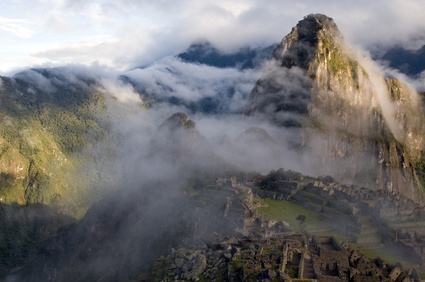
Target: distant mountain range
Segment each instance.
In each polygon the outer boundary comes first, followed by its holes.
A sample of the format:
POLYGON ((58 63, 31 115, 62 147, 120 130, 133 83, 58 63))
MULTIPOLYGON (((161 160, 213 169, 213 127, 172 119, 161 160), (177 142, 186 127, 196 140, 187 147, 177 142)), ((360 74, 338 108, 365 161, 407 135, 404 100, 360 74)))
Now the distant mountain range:
POLYGON ((164 103, 185 107, 187 112, 193 114, 197 113, 216 114, 242 113, 243 104, 247 97, 246 88, 251 88, 259 76, 261 66, 270 58, 275 45, 263 48, 242 48, 232 53, 223 53, 210 43, 204 41, 192 44, 186 51, 174 57, 166 58, 146 67, 128 71, 121 76, 124 81, 133 85, 136 91, 140 93, 148 104, 164 103), (203 73, 209 74, 204 77, 203 73))
POLYGON ((390 67, 397 69, 401 72, 407 75, 411 76, 415 76, 419 74, 425 70, 425 45, 417 50, 408 50, 401 47, 396 47, 392 48, 383 55, 380 59, 388 62, 390 67))
MULTIPOLYGON (((273 51, 278 44, 273 44, 265 48, 254 48, 254 49, 246 47, 231 53, 224 53, 213 46, 210 42, 205 41, 201 41, 192 44, 186 51, 178 55, 177 57, 187 62, 203 64, 220 68, 235 67, 241 69, 248 69, 257 67, 267 60, 271 58, 273 51)), ((405 74, 411 76, 416 76, 425 70, 425 45, 417 50, 412 50, 399 46, 390 47, 383 55, 375 55, 374 59, 386 61, 390 67, 396 69, 405 74)))
POLYGON ((272 51, 273 51, 277 44, 271 45, 265 48, 254 48, 254 49, 246 47, 228 54, 222 52, 216 48, 209 42, 205 41, 200 41, 202 42, 193 43, 185 52, 178 55, 179 58, 187 62, 203 64, 220 68, 230 68, 247 69, 259 67, 263 63, 271 58, 272 51))

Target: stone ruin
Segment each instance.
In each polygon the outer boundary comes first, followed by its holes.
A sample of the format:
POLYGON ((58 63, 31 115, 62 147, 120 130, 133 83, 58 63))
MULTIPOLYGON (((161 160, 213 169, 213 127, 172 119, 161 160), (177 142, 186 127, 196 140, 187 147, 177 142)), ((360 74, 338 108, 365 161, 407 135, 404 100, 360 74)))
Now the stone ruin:
POLYGON ((275 181, 268 184, 267 189, 261 190, 253 189, 253 195, 265 199, 277 199, 290 201, 309 209, 320 213, 321 219, 331 223, 334 229, 341 233, 352 237, 350 241, 366 248, 390 247, 398 252, 406 254, 409 258, 420 266, 425 266, 425 234, 425 212, 425 208, 400 194, 391 193, 387 191, 370 189, 353 185, 343 185, 336 183, 325 184, 319 181, 312 182, 280 181, 275 181))
POLYGON ((346 243, 339 244, 334 237, 307 237, 301 234, 294 234, 287 223, 264 219, 257 214, 253 197, 288 200, 320 213, 322 219, 331 223, 335 229, 351 236, 351 241, 360 245, 381 247, 390 245, 415 257, 419 265, 423 263, 424 239, 419 233, 409 233, 412 217, 422 215, 423 209, 400 195, 393 195, 380 191, 374 191, 361 187, 331 183, 327 185, 317 181, 312 183, 279 181, 270 186, 270 190, 250 189, 234 179, 217 179, 216 184, 206 187, 196 198, 195 216, 205 210, 210 211, 208 224, 198 223, 197 228, 201 239, 208 238, 210 243, 187 244, 186 248, 175 250, 168 256, 157 259, 151 279, 155 281, 293 281, 300 279, 308 281, 420 281, 415 269, 405 269, 399 264, 391 264, 378 258, 373 260, 353 249, 346 243))
POLYGON ((352 249, 346 244, 339 244, 334 237, 314 237, 309 240, 302 234, 281 234, 271 238, 222 238, 213 243, 205 244, 198 249, 185 249, 173 250, 171 255, 158 259, 155 264, 153 274, 153 280, 160 281, 285 281, 317 281, 325 282, 340 281, 420 281, 415 271, 407 271, 399 264, 391 265, 379 259, 372 260, 352 249))

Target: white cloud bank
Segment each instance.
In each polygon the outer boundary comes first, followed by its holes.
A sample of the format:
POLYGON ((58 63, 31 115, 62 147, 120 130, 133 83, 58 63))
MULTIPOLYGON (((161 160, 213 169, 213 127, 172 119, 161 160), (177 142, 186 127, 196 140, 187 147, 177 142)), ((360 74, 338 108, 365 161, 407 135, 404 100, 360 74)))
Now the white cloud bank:
POLYGON ((425 7, 423 0, 413 0, 339 1, 335 0, 319 1, 308 0, 300 1, 278 0, 266 1, 256 0, 182 1, 90 0, 84 1, 56 0, 18 1, 8 0, 0 4, 0 39, 2 44, 0 73, 10 71, 14 68, 46 63, 57 65, 69 63, 88 64, 95 62, 122 70, 151 63, 160 58, 180 52, 195 40, 200 38, 209 40, 224 50, 231 50, 245 45, 256 46, 265 46, 271 43, 280 41, 305 15, 312 13, 323 13, 333 18, 345 36, 353 43, 364 48, 374 44, 386 44, 398 42, 412 48, 417 48, 425 43, 425 18, 422 13, 425 7))

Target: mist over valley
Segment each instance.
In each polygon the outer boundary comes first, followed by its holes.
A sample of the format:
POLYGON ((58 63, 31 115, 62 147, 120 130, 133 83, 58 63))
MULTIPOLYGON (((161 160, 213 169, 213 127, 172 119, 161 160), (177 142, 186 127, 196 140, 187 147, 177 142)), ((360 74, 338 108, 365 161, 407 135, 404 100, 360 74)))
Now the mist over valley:
POLYGON ((425 154, 425 102, 423 78, 425 67, 407 55, 397 57, 389 46, 385 55, 359 49, 346 40, 333 19, 322 14, 310 14, 293 25, 281 42, 252 47, 242 46, 228 51, 202 38, 190 44, 186 51, 122 71, 99 64, 28 68, 0 79, 0 279, 6 281, 290 281, 295 278, 310 281, 419 281, 424 278, 425 154))

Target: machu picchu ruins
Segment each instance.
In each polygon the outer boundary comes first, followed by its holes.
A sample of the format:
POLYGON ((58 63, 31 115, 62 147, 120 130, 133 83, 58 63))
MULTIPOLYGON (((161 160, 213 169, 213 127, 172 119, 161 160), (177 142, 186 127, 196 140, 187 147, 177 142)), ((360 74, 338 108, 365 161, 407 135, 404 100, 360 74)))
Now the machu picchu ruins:
POLYGON ((158 281, 406 281, 420 281, 419 274, 424 272, 425 260, 424 252, 425 236, 421 234, 425 228, 421 219, 425 213, 425 207, 399 194, 352 185, 344 185, 331 181, 324 181, 299 177, 295 179, 277 179, 270 181, 262 176, 239 179, 233 178, 217 178, 214 184, 204 187, 194 198, 196 208, 192 215, 196 218, 198 213, 209 212, 208 222, 197 222, 196 228, 200 237, 209 239, 205 244, 205 240, 194 241, 180 249, 173 250, 170 255, 162 257, 156 261, 152 277, 158 281), (259 211, 268 199, 295 204, 317 214, 324 226, 314 229, 307 227, 297 218, 299 226, 291 225, 287 222, 270 218, 259 211), (394 253, 400 258, 408 258, 408 266, 396 261, 389 262, 384 258, 367 256, 362 250, 384 249, 394 253), (337 239, 338 235, 344 239, 337 239))
POLYGON ((392 194, 383 190, 376 191, 366 188, 353 185, 343 185, 335 183, 330 183, 326 185, 322 182, 316 181, 305 184, 281 181, 276 185, 277 189, 265 192, 254 192, 257 196, 288 200, 320 213, 321 218, 325 221, 331 223, 333 228, 339 232, 347 235, 351 238, 351 242, 366 247, 390 246, 410 255, 418 265, 423 265, 425 256, 424 250, 425 244, 421 235, 425 230, 424 223, 422 219, 425 214, 425 208, 400 194, 392 194))
POLYGON ((313 237, 309 240, 304 234, 294 234, 289 232, 285 234, 281 234, 268 238, 243 238, 227 237, 213 243, 205 244, 196 250, 186 249, 173 250, 171 255, 158 259, 155 264, 153 277, 159 281, 199 281, 202 277, 203 281, 343 281, 419 281, 415 269, 405 269, 399 264, 389 264, 378 258, 371 259, 353 249, 347 244, 339 244, 334 237, 313 237))

